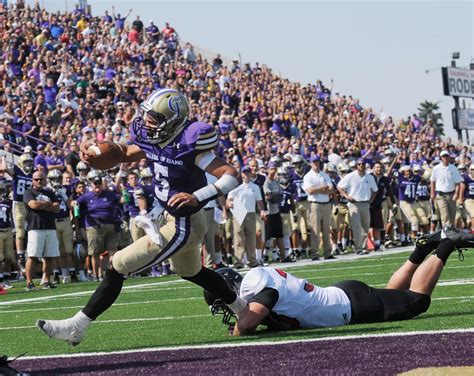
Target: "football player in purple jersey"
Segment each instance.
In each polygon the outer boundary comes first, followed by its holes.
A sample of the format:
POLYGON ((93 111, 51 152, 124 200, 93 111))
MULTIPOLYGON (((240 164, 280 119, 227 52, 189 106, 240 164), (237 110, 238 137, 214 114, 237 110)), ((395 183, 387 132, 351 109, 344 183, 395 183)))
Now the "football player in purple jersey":
POLYGON ((23 195, 26 190, 30 189, 32 185, 33 165, 33 159, 30 154, 23 154, 18 161, 18 165, 15 165, 11 168, 7 168, 5 158, 2 158, 2 162, 0 168, 0 172, 5 172, 13 178, 13 214, 14 224, 16 231, 15 237, 16 249, 19 265, 23 271, 26 262, 24 245, 25 231, 26 207, 23 201, 23 195))
MULTIPOLYGON (((174 271, 183 278, 200 286, 218 296, 237 314, 245 309, 247 303, 230 288, 221 275, 212 270, 202 266, 199 247, 202 243, 206 231, 205 218, 201 209, 208 201, 225 194, 238 186, 238 172, 214 154, 213 150, 217 144, 217 135, 214 127, 206 123, 189 121, 189 107, 187 99, 178 91, 171 89, 161 89, 152 93, 140 106, 131 124, 131 135, 134 145, 127 146, 121 145, 125 153, 122 163, 137 162, 145 158, 154 172, 155 195, 159 204, 153 212, 134 219, 142 225, 147 234, 129 246, 115 253, 110 270, 106 272, 104 279, 84 308, 71 318, 63 320, 37 320, 37 326, 52 338, 63 340, 72 345, 77 345, 82 339, 91 322, 110 307, 118 297, 127 276, 158 264, 169 258, 174 271), (213 184, 207 184, 205 171, 219 179, 213 184), (160 227, 157 220, 162 214, 164 218, 160 227)), ((87 161, 87 148, 92 144, 86 140, 81 146, 82 158, 87 161)))
POLYGON ((13 203, 8 197, 8 193, 7 186, 3 180, 0 184, 0 287, 7 289, 11 288, 12 286, 9 281, 11 265, 13 260, 14 254, 12 224, 12 211, 13 203))
POLYGON ((463 181, 460 188, 460 197, 459 201, 463 204, 465 208, 468 213, 470 222, 470 229, 472 233, 474 230, 474 164, 469 165, 469 172, 462 175, 463 181))
POLYGON ((412 238, 416 240, 417 234, 420 226, 424 234, 429 232, 429 220, 426 216, 423 210, 416 200, 417 188, 421 178, 419 175, 415 175, 411 166, 405 165, 400 168, 401 173, 398 177, 398 192, 400 203, 400 207, 403 212, 411 224, 411 230, 412 238))

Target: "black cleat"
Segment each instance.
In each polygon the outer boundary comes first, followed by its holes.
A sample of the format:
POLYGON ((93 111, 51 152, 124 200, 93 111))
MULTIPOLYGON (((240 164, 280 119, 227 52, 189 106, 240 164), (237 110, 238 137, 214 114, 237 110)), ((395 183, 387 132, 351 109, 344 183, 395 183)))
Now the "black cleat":
POLYGON ((464 248, 462 249, 470 248, 474 248, 474 234, 465 233, 454 228, 446 226, 442 231, 441 237, 450 239, 453 243, 456 248, 464 248))

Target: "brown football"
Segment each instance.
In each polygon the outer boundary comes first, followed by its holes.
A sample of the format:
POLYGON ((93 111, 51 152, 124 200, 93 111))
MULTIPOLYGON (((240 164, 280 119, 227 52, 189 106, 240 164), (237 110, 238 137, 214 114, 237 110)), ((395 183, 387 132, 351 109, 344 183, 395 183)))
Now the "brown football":
POLYGON ((125 154, 125 152, 121 145, 113 142, 108 141, 104 141, 91 146, 87 149, 87 153, 89 157, 88 161, 90 165, 94 168, 104 170, 110 169, 114 167, 122 161, 125 154))

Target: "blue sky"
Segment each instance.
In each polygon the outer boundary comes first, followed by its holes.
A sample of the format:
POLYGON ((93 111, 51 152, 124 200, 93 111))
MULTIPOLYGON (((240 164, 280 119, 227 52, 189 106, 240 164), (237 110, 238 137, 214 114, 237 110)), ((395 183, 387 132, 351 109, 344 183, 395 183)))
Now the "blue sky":
MULTIPOLYGON (((101 14, 114 4, 117 12, 124 14, 132 7, 131 22, 138 13, 146 25, 151 18, 161 28, 167 20, 179 33, 181 37, 197 46, 220 53, 230 58, 241 56, 244 61, 265 63, 282 76, 301 83, 315 82, 317 78, 327 83, 334 78, 334 91, 359 98, 363 106, 372 107, 378 111, 382 109, 396 118, 405 117, 416 112, 419 103, 424 100, 440 101, 447 133, 453 135, 450 111, 454 104, 453 99, 443 95, 440 66, 449 66, 452 52, 461 52, 458 66, 468 67, 474 55, 474 7, 472 1, 286 1, 179 1, 140 0, 136 1, 89 0, 94 14, 101 14)), ((45 0, 41 2, 50 10, 73 8, 75 0, 45 0)), ((467 98, 465 106, 473 108, 471 100, 467 98)))

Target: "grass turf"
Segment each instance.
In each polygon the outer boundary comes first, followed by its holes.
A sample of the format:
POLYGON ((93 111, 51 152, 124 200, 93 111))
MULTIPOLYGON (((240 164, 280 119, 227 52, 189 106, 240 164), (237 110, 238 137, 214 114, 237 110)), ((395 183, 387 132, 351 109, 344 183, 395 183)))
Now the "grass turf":
MULTIPOLYGON (((50 340, 34 326, 37 319, 60 319, 69 317, 78 311, 87 301, 97 284, 92 282, 63 285, 56 289, 32 292, 24 292, 24 283, 18 283, 4 296, 0 296, 0 352, 11 355, 26 352, 30 355, 40 355, 122 350, 152 347, 215 343, 258 341, 262 340, 273 341, 359 334, 470 328, 474 328, 474 279, 472 273, 474 262, 474 253, 468 251, 464 262, 458 261, 456 252, 452 255, 441 276, 440 285, 435 289, 429 311, 415 319, 407 321, 370 324, 275 333, 260 332, 254 336, 242 338, 229 337, 220 317, 212 317, 202 297, 202 289, 177 277, 149 278, 136 278, 126 281, 125 288, 116 303, 93 324, 81 344, 73 349, 63 342, 50 340), (7 303, 17 301, 14 305, 7 303)), ((406 259, 408 253, 403 253, 330 263, 314 264, 293 267, 286 269, 298 277, 306 279, 320 286, 327 286, 344 279, 357 279, 376 287, 383 287, 391 275, 406 259)))

